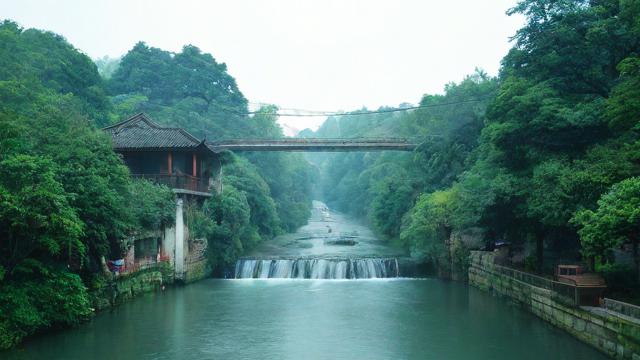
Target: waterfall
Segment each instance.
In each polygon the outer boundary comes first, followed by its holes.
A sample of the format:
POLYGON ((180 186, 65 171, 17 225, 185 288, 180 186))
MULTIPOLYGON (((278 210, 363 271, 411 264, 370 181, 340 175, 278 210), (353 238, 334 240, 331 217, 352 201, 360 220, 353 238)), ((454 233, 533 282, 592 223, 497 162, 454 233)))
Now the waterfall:
POLYGON ((322 279, 362 279, 399 277, 399 269, 397 259, 393 258, 361 258, 357 259, 343 258, 297 258, 293 259, 239 259, 235 264, 235 279, 252 278, 258 278, 262 279, 273 278, 322 279))

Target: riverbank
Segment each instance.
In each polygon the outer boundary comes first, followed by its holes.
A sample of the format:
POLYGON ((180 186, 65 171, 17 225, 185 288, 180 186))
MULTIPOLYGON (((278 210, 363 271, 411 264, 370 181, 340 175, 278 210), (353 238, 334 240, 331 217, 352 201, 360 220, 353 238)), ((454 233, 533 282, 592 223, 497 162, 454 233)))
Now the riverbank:
POLYGON ((206 278, 210 276, 211 272, 206 259, 187 264, 184 281, 176 281, 174 269, 169 262, 161 262, 147 268, 131 273, 121 275, 114 279, 106 279, 96 284, 93 289, 89 289, 89 293, 93 308, 97 311, 120 305, 146 293, 162 291, 168 287, 178 284, 186 284, 198 281, 206 278))
POLYGON ((564 330, 578 339, 592 346, 611 357, 618 359, 640 359, 640 321, 624 315, 609 311, 603 311, 597 308, 570 306, 551 290, 535 286, 507 275, 500 271, 494 263, 494 256, 491 252, 473 251, 470 256, 469 279, 469 285, 509 299, 516 304, 547 322, 559 328, 564 330))

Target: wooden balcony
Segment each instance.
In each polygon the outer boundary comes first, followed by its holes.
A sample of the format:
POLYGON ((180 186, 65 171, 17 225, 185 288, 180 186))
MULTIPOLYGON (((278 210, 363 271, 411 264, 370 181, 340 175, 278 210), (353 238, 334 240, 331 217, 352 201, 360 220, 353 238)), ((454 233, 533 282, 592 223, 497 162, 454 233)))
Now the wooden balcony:
POLYGON ((171 175, 167 174, 132 174, 132 177, 146 179, 169 187, 178 193, 185 193, 197 195, 210 196, 209 183, 209 179, 201 178, 183 174, 178 175, 174 174, 171 175))

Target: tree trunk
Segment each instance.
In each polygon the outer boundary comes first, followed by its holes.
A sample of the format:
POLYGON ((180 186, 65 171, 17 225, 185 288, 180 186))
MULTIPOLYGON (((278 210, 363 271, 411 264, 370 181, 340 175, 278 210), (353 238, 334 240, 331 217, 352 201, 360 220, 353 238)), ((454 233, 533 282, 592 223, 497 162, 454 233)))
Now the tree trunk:
POLYGON ((635 265, 635 274, 636 272, 637 281, 640 282, 640 258, 638 248, 638 236, 634 233, 631 237, 632 243, 632 249, 633 257, 635 265))
POLYGON ((537 231, 535 235, 536 237, 536 256, 537 264, 536 262, 537 271, 538 273, 542 273, 543 269, 544 255, 544 233, 541 231, 537 231))
POLYGON ((595 260, 595 256, 591 256, 588 258, 588 262, 589 270, 590 272, 594 272, 596 271, 595 260))
POLYGON ((452 250, 452 246, 451 235, 452 231, 449 227, 445 227, 445 231, 446 237, 445 243, 447 248, 448 263, 449 269, 449 279, 453 279, 454 266, 453 261, 452 250))

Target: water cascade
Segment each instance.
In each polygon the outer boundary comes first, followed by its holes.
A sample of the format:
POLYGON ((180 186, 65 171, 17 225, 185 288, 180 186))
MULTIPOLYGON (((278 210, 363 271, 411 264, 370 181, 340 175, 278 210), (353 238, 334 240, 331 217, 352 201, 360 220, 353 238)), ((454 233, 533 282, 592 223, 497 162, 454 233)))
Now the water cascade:
POLYGON ((235 278, 239 279, 250 278, 256 278, 265 279, 269 278, 314 279, 362 279, 399 277, 399 266, 396 258, 360 258, 356 259, 344 258, 293 258, 291 259, 240 259, 236 262, 235 271, 235 278))

